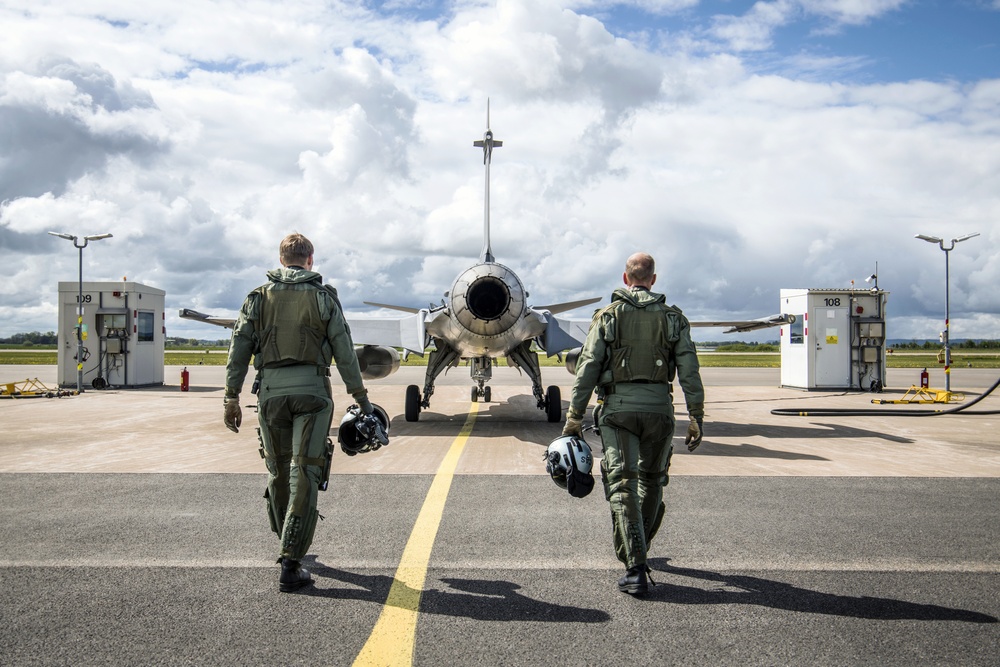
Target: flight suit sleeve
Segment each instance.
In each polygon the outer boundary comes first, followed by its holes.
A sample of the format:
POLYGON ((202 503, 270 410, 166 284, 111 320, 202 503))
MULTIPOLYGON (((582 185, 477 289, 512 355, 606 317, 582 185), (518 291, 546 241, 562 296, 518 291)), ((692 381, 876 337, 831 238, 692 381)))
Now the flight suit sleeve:
POLYGON ((688 414, 695 419, 703 419, 705 396, 703 384, 700 375, 700 367, 695 346, 691 338, 690 325, 686 317, 680 316, 679 321, 680 330, 678 339, 674 346, 674 357, 676 365, 678 381, 684 393, 688 414))
POLYGON ((327 337, 332 349, 332 354, 338 371, 348 393, 358 401, 367 395, 350 331, 334 289, 328 287, 325 292, 327 296, 326 301, 327 306, 330 310, 330 316, 327 325, 327 337))
POLYGON ((226 370, 225 397, 236 397, 241 393, 252 357, 257 343, 257 336, 254 324, 256 310, 259 306, 259 295, 251 293, 244 302, 234 325, 227 359, 226 370))
POLYGON ((582 419, 604 367, 607 353, 607 345, 604 339, 604 331, 599 315, 595 319, 590 328, 577 364, 577 369, 569 406, 567 413, 568 418, 582 419))

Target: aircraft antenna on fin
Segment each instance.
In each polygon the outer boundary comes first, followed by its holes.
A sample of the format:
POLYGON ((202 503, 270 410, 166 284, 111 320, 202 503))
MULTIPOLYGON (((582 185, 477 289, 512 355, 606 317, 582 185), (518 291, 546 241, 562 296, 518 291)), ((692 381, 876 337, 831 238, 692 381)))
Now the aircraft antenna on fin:
POLYGON ((490 245, 490 166, 493 148, 502 146, 504 142, 494 139, 490 126, 490 107, 488 98, 487 105, 487 129, 482 140, 474 142, 474 146, 483 148, 485 171, 484 229, 484 244, 480 261, 491 263, 495 262, 490 245))

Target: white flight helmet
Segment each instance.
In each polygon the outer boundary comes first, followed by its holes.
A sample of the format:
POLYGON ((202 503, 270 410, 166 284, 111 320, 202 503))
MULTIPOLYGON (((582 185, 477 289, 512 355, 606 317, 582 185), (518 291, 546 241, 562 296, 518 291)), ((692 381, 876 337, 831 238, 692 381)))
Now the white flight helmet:
POLYGON ((587 496, 592 490, 594 486, 594 478, 591 473, 593 466, 593 456, 589 445, 580 437, 563 435, 552 441, 548 446, 545 457, 546 461, 546 470, 558 486, 567 490, 572 496, 580 498, 587 496))
POLYGON ((342 450, 350 456, 376 450, 389 443, 388 433, 390 426, 390 420, 385 410, 376 404, 372 404, 373 410, 372 415, 364 415, 357 404, 350 406, 340 423, 337 438, 342 450))

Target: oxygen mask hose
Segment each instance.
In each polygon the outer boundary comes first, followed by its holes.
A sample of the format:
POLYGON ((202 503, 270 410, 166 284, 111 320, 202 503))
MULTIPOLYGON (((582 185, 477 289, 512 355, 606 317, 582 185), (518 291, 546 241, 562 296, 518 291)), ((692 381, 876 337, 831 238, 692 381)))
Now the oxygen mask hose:
POLYGON ((1000 410, 976 411, 967 410, 989 395, 1000 386, 1000 377, 987 390, 970 402, 947 409, 934 410, 868 409, 854 409, 816 408, 808 410, 798 410, 791 408, 779 408, 771 410, 771 414, 781 416, 890 416, 921 417, 954 414, 962 412, 971 415, 995 415, 1000 414, 1000 410))

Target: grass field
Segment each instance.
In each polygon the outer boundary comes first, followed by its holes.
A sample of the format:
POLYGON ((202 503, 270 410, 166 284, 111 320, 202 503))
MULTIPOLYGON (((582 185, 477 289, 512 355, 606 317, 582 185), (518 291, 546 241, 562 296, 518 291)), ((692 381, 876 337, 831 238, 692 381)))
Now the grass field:
MULTIPOLYGON (((702 367, 780 368, 780 353, 712 353, 700 353, 699 358, 702 367)), ((225 350, 212 350, 208 351, 166 351, 164 361, 165 365, 182 366, 196 366, 200 365, 225 366, 227 356, 225 350)), ((0 350, 0 365, 56 365, 57 353, 53 350, 23 351, 0 350)), ((938 363, 936 354, 917 352, 888 354, 887 368, 933 368, 943 366, 938 363)), ((1000 352, 985 353, 952 351, 952 365, 956 368, 970 367, 975 368, 1000 368, 1000 352)), ((426 365, 426 359, 412 355, 401 365, 412 366, 426 365)), ((540 360, 541 366, 562 366, 557 357, 548 358, 541 356, 540 360)), ((497 365, 506 365, 501 358, 497 365)))

